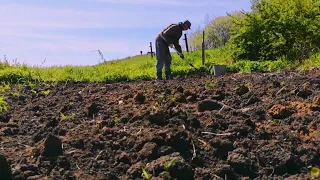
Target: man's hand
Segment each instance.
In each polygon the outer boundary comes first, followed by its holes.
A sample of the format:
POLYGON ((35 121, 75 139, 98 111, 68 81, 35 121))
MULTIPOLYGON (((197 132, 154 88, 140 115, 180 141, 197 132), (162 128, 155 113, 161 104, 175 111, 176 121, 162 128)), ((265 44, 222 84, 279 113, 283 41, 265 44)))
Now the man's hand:
POLYGON ((172 44, 169 45, 171 49, 172 48, 175 46, 172 44))
POLYGON ((182 54, 180 54, 180 56, 183 60, 184 59, 184 55, 182 54))

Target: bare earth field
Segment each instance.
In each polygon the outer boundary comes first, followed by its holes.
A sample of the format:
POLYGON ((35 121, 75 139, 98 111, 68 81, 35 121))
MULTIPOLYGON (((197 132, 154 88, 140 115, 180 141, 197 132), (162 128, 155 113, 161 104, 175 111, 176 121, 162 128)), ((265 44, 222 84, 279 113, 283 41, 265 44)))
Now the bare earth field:
MULTIPOLYGON (((320 166, 319 152, 320 132, 320 73, 300 74, 294 71, 286 73, 276 73, 241 75, 228 75, 221 77, 200 75, 168 81, 153 81, 107 84, 60 84, 56 86, 46 86, 34 88, 24 87, 20 92, 21 96, 5 95, 9 111, 0 115, 0 153, 4 155, 11 166, 13 179, 52 179, 56 180, 69 179, 80 179, 85 180, 102 179, 111 180, 144 179, 143 170, 154 180, 167 179, 192 180, 227 179, 311 179, 311 168, 320 166), (50 93, 46 95, 41 93, 49 89, 50 93)), ((1 174, 5 173, 5 162, 0 155, 1 174)))

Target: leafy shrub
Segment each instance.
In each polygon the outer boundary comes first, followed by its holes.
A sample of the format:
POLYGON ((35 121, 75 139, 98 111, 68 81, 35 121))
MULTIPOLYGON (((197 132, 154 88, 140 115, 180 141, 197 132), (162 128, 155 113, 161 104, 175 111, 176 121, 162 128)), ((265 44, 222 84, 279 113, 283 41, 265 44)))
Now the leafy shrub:
POLYGON ((259 60, 271 60, 273 61, 284 56, 291 60, 300 60, 308 58, 311 53, 317 51, 320 45, 320 33, 319 29, 320 25, 319 12, 319 1, 311 0, 262 0, 258 3, 256 3, 255 12, 247 13, 244 19, 235 20, 236 27, 233 32, 233 35, 230 41, 235 49, 233 55, 234 58, 239 59, 256 61, 259 60))

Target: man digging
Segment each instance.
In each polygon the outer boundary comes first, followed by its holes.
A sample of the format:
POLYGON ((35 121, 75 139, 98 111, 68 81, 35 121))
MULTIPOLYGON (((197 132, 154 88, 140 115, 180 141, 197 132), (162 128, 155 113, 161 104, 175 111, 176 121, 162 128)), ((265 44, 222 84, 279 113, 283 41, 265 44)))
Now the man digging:
POLYGON ((156 50, 156 54, 157 62, 156 66, 157 74, 157 78, 158 80, 162 80, 162 70, 164 65, 165 67, 165 72, 166 78, 167 80, 172 79, 171 70, 171 66, 172 58, 170 53, 169 48, 174 48, 180 53, 180 57, 184 60, 184 57, 179 41, 182 35, 182 31, 185 31, 191 28, 191 22, 187 20, 183 22, 179 22, 178 24, 172 24, 167 27, 161 32, 158 35, 155 42, 156 50))

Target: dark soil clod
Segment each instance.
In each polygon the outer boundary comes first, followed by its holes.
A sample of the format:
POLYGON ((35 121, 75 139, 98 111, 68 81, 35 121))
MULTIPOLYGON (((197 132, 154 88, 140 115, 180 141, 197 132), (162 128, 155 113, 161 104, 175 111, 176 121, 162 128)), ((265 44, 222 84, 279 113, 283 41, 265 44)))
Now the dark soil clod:
POLYGON ((309 97, 312 93, 312 91, 308 90, 299 90, 296 95, 300 97, 305 98, 309 97))
POLYGON ((88 105, 87 108, 87 116, 90 117, 97 116, 98 113, 100 108, 100 104, 99 104, 95 102, 92 102, 94 103, 88 105))
POLYGON ((42 155, 46 157, 52 157, 59 156, 63 154, 62 146, 62 142, 61 141, 57 136, 50 134, 49 134, 45 140, 43 146, 43 150, 42 155))
POLYGON ((241 96, 247 93, 248 91, 249 93, 249 88, 246 86, 242 85, 238 87, 237 86, 236 93, 236 94, 241 96))
POLYGON ((166 124, 165 113, 164 111, 160 111, 155 113, 150 114, 148 118, 150 122, 150 123, 158 125, 164 125, 166 124))
POLYGON ((141 104, 145 102, 146 98, 143 94, 142 92, 138 92, 134 97, 134 100, 139 103, 141 104))
POLYGON ((0 154, 0 177, 1 177, 0 179, 8 180, 12 180, 13 179, 12 174, 11 168, 6 157, 2 154, 0 154))
POLYGON ((274 118, 279 119, 283 119, 288 117, 294 113, 293 109, 290 107, 285 106, 281 105, 277 105, 273 106, 269 111, 269 114, 274 118))
POLYGON ((223 106, 215 101, 211 100, 204 100, 197 104, 197 110, 200 112, 209 111, 216 110, 220 110, 222 107, 223 106))

